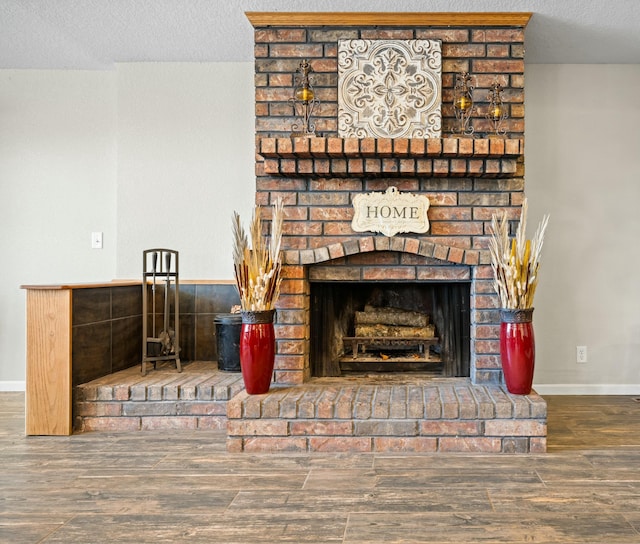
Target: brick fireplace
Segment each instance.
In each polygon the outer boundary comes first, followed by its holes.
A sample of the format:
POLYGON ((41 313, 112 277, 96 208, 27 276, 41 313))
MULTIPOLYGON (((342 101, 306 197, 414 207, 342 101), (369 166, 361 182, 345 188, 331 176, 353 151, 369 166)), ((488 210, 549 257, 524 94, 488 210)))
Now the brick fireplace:
POLYGON ((530 14, 309 14, 276 14, 248 14, 255 27, 256 143, 256 203, 267 206, 282 198, 285 204, 285 280, 278 305, 276 381, 283 384, 305 383, 311 376, 309 337, 310 282, 445 282, 468 281, 471 285, 470 377, 473 383, 496 384, 502 382, 498 351, 499 305, 492 286, 487 243, 488 227, 493 213, 503 211, 517 220, 524 190, 524 30, 530 14), (397 138, 337 138, 337 41, 341 39, 433 39, 442 41, 442 138, 417 139, 397 138), (359 193, 385 190, 392 185, 400 191, 423 194, 430 198, 430 231, 425 235, 404 234, 391 237, 369 233, 354 233, 351 227, 353 197, 359 193), (296 69, 303 58, 310 59, 316 94, 321 102, 316 123, 318 138, 290 138, 293 117, 291 99, 296 69), (477 138, 451 137, 455 121, 452 105, 456 73, 463 71, 471 73, 477 110, 471 121, 477 138), (497 80, 503 87, 508 114, 506 138, 487 138, 490 126, 485 117, 489 87, 497 80))
MULTIPOLYGON (((231 451, 284 449, 337 451, 406 448, 421 451, 544 451, 546 447, 546 404, 536 394, 527 400, 510 398, 503 389, 499 350, 499 302, 492 285, 492 273, 487 246, 491 214, 503 211, 516 221, 524 195, 524 29, 531 14, 397 13, 247 13, 255 29, 256 203, 267 207, 280 198, 285 204, 283 285, 277 306, 275 382, 282 386, 300 386, 301 392, 263 400, 240 396, 229 405, 229 447, 231 451), (467 377, 454 378, 437 393, 430 389, 395 422, 393 406, 378 423, 371 422, 376 406, 364 411, 372 436, 344 438, 348 404, 356 415, 359 395, 378 395, 356 389, 333 393, 336 404, 332 409, 326 400, 332 393, 319 389, 303 390, 312 378, 311 327, 311 291, 313 282, 421 284, 466 283, 469 287, 469 340, 467 377), (442 138, 342 138, 338 136, 337 57, 339 39, 403 40, 426 39, 442 41, 442 138), (389 237, 369 232, 352 231, 353 198, 359 194, 392 188, 429 197, 429 231, 425 234, 402 234, 389 237), (321 101, 316 120, 317 138, 292 138, 294 76, 303 58, 310 62, 316 96, 321 101), (469 71, 474 85, 473 97, 477 108, 471 120, 476 135, 472 138, 454 137, 455 116, 452 104, 456 74, 469 71), (487 112, 489 87, 496 81, 504 88, 503 97, 508 114, 505 137, 491 137, 487 112), (421 414, 411 424, 416 437, 391 439, 396 424, 407 430, 407 412, 421 414), (282 410, 293 419, 287 423, 255 419, 276 417, 282 410), (341 437, 332 442, 311 435, 332 435, 331 427, 341 437), (296 417, 329 419, 301 424, 296 417), (441 439, 430 431, 443 428, 441 439), (385 439, 373 437, 381 428, 385 439), (429 427, 428 438, 420 433, 429 427)), ((409 388, 399 398, 406 398, 418 390, 409 388)), ((351 433, 358 435, 358 423, 351 424, 351 433)))

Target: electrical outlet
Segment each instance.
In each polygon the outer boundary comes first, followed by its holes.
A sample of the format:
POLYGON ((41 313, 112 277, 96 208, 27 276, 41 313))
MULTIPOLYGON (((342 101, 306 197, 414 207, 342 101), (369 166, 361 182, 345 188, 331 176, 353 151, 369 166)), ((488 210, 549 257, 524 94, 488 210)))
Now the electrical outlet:
POLYGON ((587 363, 587 346, 576 346, 576 362, 581 364, 586 363, 587 363))
POLYGON ((103 233, 101 232, 92 232, 91 235, 91 245, 92 249, 102 249, 103 247, 103 233))

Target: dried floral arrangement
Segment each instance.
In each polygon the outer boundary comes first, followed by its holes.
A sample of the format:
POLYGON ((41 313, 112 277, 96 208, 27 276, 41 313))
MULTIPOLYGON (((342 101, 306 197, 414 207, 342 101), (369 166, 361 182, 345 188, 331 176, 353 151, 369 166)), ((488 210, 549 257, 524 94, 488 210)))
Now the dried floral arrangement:
POLYGON ((500 299, 502 308, 509 309, 529 309, 533 307, 533 301, 538 281, 538 272, 545 231, 547 227, 549 216, 544 216, 531 240, 526 239, 527 205, 526 197, 522 205, 521 217, 517 227, 515 238, 509 239, 509 227, 507 219, 504 213, 499 217, 493 213, 491 225, 491 236, 489 244, 492 265, 494 272, 494 287, 500 299))
POLYGON ((279 296, 281 280, 281 247, 283 216, 283 205, 280 198, 273 207, 271 222, 271 232, 269 237, 263 235, 263 224, 260 205, 254 208, 249 234, 249 239, 241 223, 239 214, 234 211, 233 220, 233 255, 236 283, 240 297, 242 311, 266 311, 275 309, 275 304, 279 296))

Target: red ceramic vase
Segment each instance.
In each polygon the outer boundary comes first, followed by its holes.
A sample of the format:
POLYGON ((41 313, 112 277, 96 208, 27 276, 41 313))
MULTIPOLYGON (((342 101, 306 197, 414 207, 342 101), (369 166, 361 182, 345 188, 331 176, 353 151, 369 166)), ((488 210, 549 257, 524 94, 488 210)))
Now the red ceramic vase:
POLYGON ((532 321, 533 308, 524 310, 515 310, 505 309, 501 310, 500 341, 500 353, 505 383, 509 392, 513 394, 524 395, 531 393, 533 380, 535 357, 535 345, 532 321))
POLYGON ((242 312, 242 323, 240 335, 240 360, 241 370, 247 394, 263 394, 268 392, 272 378, 275 358, 275 337, 273 320, 275 311, 271 310, 259 312, 242 312))

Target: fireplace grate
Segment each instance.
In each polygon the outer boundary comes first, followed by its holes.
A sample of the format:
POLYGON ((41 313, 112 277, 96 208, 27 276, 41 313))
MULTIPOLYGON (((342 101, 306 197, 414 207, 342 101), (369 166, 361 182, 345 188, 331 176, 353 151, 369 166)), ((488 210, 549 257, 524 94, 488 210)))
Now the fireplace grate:
POLYGON ((350 345, 353 360, 358 359, 370 349, 387 350, 401 350, 406 351, 412 348, 416 349, 421 355, 423 360, 427 361, 431 360, 429 347, 439 343, 439 338, 405 337, 369 337, 357 336, 355 337, 343 337, 345 347, 350 345))

